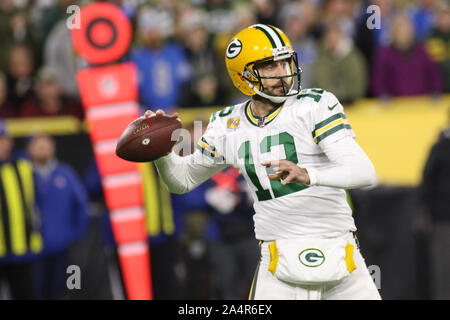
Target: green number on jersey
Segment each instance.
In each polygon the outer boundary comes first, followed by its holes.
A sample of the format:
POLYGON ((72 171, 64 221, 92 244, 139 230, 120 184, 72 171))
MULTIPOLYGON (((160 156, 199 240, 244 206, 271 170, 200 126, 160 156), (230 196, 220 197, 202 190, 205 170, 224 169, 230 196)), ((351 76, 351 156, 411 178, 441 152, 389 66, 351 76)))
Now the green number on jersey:
POLYGON ((271 199, 270 191, 263 188, 256 174, 256 172, 250 146, 250 141, 246 141, 242 143, 238 151, 238 155, 240 159, 244 159, 244 164, 246 172, 253 184, 257 189, 256 194, 259 201, 262 201, 271 199))
POLYGON ((228 107, 227 107, 223 109, 219 112, 219 117, 224 117, 230 114, 233 110, 235 106, 230 106, 228 107))
MULTIPOLYGON (((218 112, 219 118, 220 117, 224 117, 230 114, 233 110, 235 106, 229 106, 219 111, 218 112)), ((212 121, 216 120, 216 114, 217 112, 214 112, 211 117, 210 122, 214 122, 212 121)))
MULTIPOLYGON (((286 155, 286 159, 297 165, 298 161, 293 136, 286 132, 284 132, 277 135, 272 136, 268 136, 263 139, 260 145, 261 153, 270 152, 272 146, 283 145, 286 155)), ((275 197, 279 197, 307 188, 308 186, 296 183, 290 183, 286 185, 281 184, 280 180, 270 180, 271 186, 275 197)))
POLYGON ((321 98, 324 91, 323 89, 305 89, 307 90, 302 90, 300 94, 298 96, 297 94, 297 99, 303 98, 304 97, 308 97, 313 98, 315 102, 319 102, 321 98), (311 93, 312 92, 314 93, 311 93))
MULTIPOLYGON (((246 172, 253 184, 257 189, 256 194, 259 201, 269 200, 272 199, 269 190, 263 188, 257 175, 253 162, 250 145, 250 141, 244 141, 241 145, 238 152, 239 159, 244 159, 244 164, 246 172)), ((272 146, 283 145, 286 155, 286 159, 297 165, 298 161, 293 137, 288 132, 284 132, 279 134, 265 137, 260 144, 260 152, 263 153, 270 152, 272 146)), ((296 183, 291 183, 283 186, 279 180, 270 180, 271 186, 273 193, 276 198, 307 188, 308 186, 296 183)))

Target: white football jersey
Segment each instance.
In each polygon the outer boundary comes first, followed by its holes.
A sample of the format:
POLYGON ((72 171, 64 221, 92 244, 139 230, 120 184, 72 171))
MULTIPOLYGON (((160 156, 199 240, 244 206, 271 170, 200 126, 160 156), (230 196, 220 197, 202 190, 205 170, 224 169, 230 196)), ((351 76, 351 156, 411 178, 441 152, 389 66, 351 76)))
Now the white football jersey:
POLYGON ((311 167, 319 170, 333 165, 322 150, 325 145, 347 136, 355 137, 350 125, 347 120, 342 106, 334 95, 321 89, 309 89, 301 91, 299 95, 290 97, 281 105, 275 108, 265 118, 258 118, 252 112, 250 101, 233 106, 227 107, 211 116, 209 125, 197 146, 204 156, 213 159, 217 163, 224 162, 237 168, 248 183, 254 200, 255 237, 260 240, 271 240, 283 238, 319 237, 336 237, 356 229, 345 190, 327 187, 302 185, 298 183, 290 183, 284 186, 278 181, 273 181, 268 178, 271 169, 260 164, 265 161, 286 159, 302 167, 311 167))

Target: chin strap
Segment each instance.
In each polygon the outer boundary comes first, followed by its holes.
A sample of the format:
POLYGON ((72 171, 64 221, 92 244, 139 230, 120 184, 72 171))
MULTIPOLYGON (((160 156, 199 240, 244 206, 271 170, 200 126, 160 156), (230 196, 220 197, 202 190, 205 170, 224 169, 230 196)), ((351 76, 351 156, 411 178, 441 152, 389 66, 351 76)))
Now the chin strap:
POLYGON ((287 95, 283 96, 273 96, 262 92, 255 88, 255 86, 248 81, 246 82, 248 83, 250 88, 255 91, 255 93, 262 97, 267 99, 275 103, 281 103, 285 101, 289 96, 292 96, 298 94, 298 91, 292 89, 294 85, 293 83, 287 95))

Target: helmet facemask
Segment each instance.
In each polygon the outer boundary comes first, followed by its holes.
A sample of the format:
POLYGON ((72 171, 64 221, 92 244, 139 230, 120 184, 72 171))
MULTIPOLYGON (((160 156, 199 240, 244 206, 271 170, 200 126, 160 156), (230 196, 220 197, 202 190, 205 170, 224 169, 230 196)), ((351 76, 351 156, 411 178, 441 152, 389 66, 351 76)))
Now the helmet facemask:
POLYGON ((248 83, 251 89, 255 91, 259 95, 276 103, 284 102, 289 97, 298 94, 301 89, 301 69, 298 65, 297 53, 288 49, 283 51, 275 51, 273 56, 251 62, 246 65, 242 76, 248 83), (283 59, 289 59, 289 63, 286 72, 288 74, 281 76, 270 76, 261 77, 258 71, 258 67, 266 63, 271 63, 275 61, 285 60, 283 59), (266 92, 262 79, 279 79, 284 82, 282 87, 283 91, 283 95, 276 95, 266 92), (288 84, 288 89, 286 89, 285 84, 288 84), (293 90, 295 86, 297 90, 293 90))

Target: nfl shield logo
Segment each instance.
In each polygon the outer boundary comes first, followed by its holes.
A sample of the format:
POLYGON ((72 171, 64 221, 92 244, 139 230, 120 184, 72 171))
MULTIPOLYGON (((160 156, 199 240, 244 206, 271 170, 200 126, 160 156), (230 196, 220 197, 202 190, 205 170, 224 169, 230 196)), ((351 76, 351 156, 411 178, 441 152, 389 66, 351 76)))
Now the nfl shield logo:
POLYGON ((258 126, 260 127, 264 127, 265 123, 265 118, 261 118, 259 119, 258 120, 258 126))

